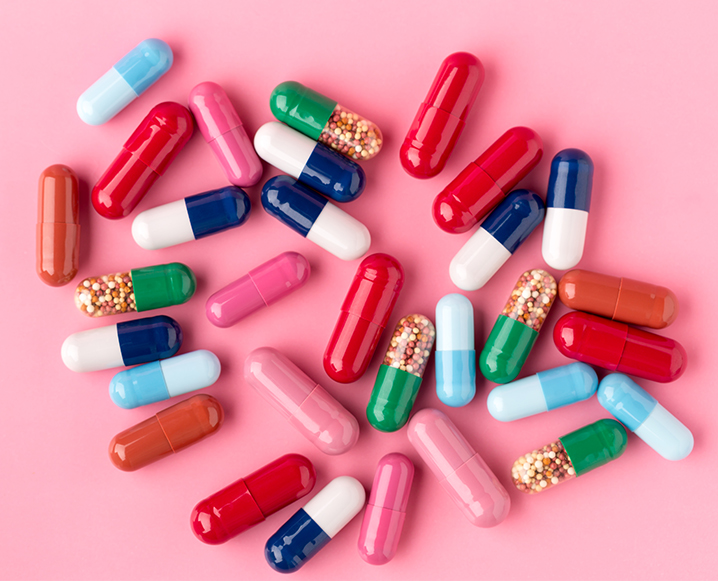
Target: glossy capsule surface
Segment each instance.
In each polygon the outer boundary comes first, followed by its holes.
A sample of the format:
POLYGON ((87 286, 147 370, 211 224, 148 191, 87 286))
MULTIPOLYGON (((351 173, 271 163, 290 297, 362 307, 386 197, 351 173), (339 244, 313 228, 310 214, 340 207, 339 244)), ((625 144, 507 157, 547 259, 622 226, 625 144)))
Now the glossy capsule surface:
POLYGON ((476 361, 474 323, 474 310, 470 300, 462 295, 453 292, 441 298, 436 307, 436 331, 437 335, 435 356, 436 386, 437 395, 441 402, 451 407, 461 407, 473 401, 476 390, 476 361))

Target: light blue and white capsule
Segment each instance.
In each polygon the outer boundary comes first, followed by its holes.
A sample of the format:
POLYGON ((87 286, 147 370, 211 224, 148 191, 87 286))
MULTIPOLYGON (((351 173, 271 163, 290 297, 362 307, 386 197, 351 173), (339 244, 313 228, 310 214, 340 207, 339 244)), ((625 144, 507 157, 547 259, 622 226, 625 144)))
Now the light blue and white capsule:
POLYGON ((606 376, 600 383, 598 391, 598 400, 605 409, 665 459, 676 461, 686 458, 693 449, 694 439, 690 430, 669 412, 654 398, 627 376, 619 373, 614 373, 606 376))
POLYGON ((80 96, 77 102, 77 112, 82 121, 90 125, 101 125, 112 118, 146 90, 168 71, 173 62, 173 53, 165 41, 151 38, 143 41, 128 53, 80 96))
POLYGON ((189 353, 135 367, 115 374, 110 383, 109 392, 113 403, 122 408, 131 409, 157 402, 211 386, 218 380, 221 370, 221 364, 215 354, 207 350, 198 350, 189 353))
POLYGON ((365 503, 366 495, 364 488, 355 478, 348 476, 341 476, 334 479, 286 522, 275 534, 270 537, 265 546, 265 557, 271 568, 282 573, 290 573, 298 570, 323 547, 360 512, 365 503))
POLYGON ((435 357, 436 379, 436 389, 438 398, 446 405, 452 407, 463 407, 473 400, 476 390, 476 361, 474 327, 474 311, 470 300, 463 295, 452 293, 441 298, 436 307, 436 331, 437 335, 435 357))
POLYGON ((522 379, 496 387, 489 394, 487 404, 490 414, 499 421, 510 422, 586 400, 593 396, 598 387, 598 380, 595 370, 585 363, 577 362, 544 371, 522 379))

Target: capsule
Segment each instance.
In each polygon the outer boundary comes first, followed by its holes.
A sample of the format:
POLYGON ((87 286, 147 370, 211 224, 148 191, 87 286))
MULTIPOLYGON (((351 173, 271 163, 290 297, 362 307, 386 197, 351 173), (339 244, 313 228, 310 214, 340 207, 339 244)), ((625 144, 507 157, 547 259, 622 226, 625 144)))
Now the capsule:
POLYGON ((71 334, 64 342, 61 349, 61 356, 64 363, 70 370, 77 372, 87 372, 141 364, 171 357, 176 354, 182 343, 183 337, 181 328, 177 322, 168 316, 161 315, 134 320, 71 334))
POLYGON ((401 264, 394 258, 386 254, 377 253, 369 256, 360 264, 340 310, 340 314, 328 343, 323 360, 324 370, 331 379, 340 383, 350 383, 360 378, 366 371, 404 283, 404 273, 401 264))
POLYGON ((245 361, 244 368, 244 378, 267 401, 295 428, 323 452, 330 455, 343 454, 353 447, 359 437, 359 426, 353 415, 349 412, 319 384, 310 378, 292 362, 277 350, 269 347, 262 347, 251 352, 245 361))
POLYGON ((202 193, 144 211, 133 220, 132 235, 137 245, 147 250, 156 250, 199 239, 240 226, 247 220, 251 209, 250 199, 244 191, 234 185, 202 193))
POLYGON ((594 395, 598 387, 598 379, 594 370, 588 365, 577 362, 547 370, 495 388, 489 394, 487 402, 488 411, 496 419, 503 422, 510 422, 586 400, 594 395))
POLYGON ((674 340, 641 330, 632 328, 627 325, 580 312, 573 312, 565 315, 557 321, 553 334, 554 342, 559 350, 564 356, 593 365, 650 380, 663 383, 674 381, 680 377, 686 369, 687 355, 681 344, 674 340))
POLYGON ((600 404, 623 424, 665 459, 675 461, 681 460, 688 456, 693 448, 694 440, 691 431, 661 405, 654 398, 627 376, 619 373, 606 375, 598 387, 598 399, 600 404))
POLYGON ((112 440, 109 447, 109 454, 112 462, 118 469, 128 472, 141 468, 190 446, 212 435, 221 427, 224 416, 223 408, 214 397, 204 394, 199 394, 163 410, 152 417, 116 435, 112 440))
POLYGON ((90 125, 100 125, 107 122, 143 93, 170 69, 173 63, 173 53, 168 44, 159 39, 150 38, 143 41, 128 53, 80 96, 77 102, 77 113, 82 121, 90 125))
POLYGON ((314 467, 309 459, 297 454, 287 454, 260 468, 249 475, 236 481, 200 502, 193 509, 190 521, 193 532, 199 540, 211 545, 221 544, 262 522, 268 517, 310 493, 316 482, 316 475, 314 467))
POLYGON ((451 420, 441 411, 429 407, 416 413, 410 420, 407 433, 409 440, 446 492, 469 521, 475 526, 485 528, 496 526, 507 517, 510 507, 510 498, 507 492, 479 454, 474 450, 451 420))
POLYGON ((92 189, 92 205, 101 216, 110 219, 119 219, 128 216, 139 203, 155 182, 166 170, 192 136, 193 124, 190 112, 182 106, 173 102, 166 102, 155 106, 143 120, 124 145, 121 151, 92 189))
POLYGON ((546 271, 539 269, 533 269, 522 274, 497 320, 480 355, 480 368, 483 375, 491 381, 502 384, 513 381, 519 374, 537 338, 556 296, 557 286, 554 278, 546 271))
POLYGON ((442 63, 426 98, 421 105, 400 149, 400 158, 402 166, 412 177, 423 179, 434 177, 442 171, 464 128, 466 119, 475 101, 484 80, 484 68, 479 59, 470 53, 458 52, 448 56, 442 63))
POLYGON ((381 148, 383 140, 381 132, 375 124, 298 82, 290 81, 279 84, 273 91, 270 98, 270 108, 276 119, 352 159, 359 160, 368 160, 375 156, 381 148))
POLYGON ((410 459, 399 453, 390 453, 381 458, 377 466, 369 500, 363 518, 358 541, 358 549, 361 557, 368 563, 374 565, 382 565, 388 563, 396 553, 404 524, 406 510, 414 476, 414 466, 410 459))
POLYGON ((117 373, 110 382, 109 391, 113 403, 121 408, 130 409, 161 401, 211 386, 218 380, 221 370, 221 365, 215 354, 207 350, 198 350, 189 353, 135 367, 117 373))
POLYGON ((514 127, 506 132, 482 154, 478 159, 471 163, 435 198, 433 205, 433 216, 437 225, 446 232, 457 234, 468 231, 505 198, 509 193, 539 162, 543 152, 541 139, 533 130, 523 127, 514 127))
POLYGON ((583 254, 588 216, 590 207, 593 176, 593 163, 588 154, 578 149, 564 149, 552 159, 546 203, 546 219, 544 225, 542 245, 542 254, 545 261, 550 267, 560 270, 565 270, 575 267, 579 262, 583 254))
POLYGON ((408 420, 427 366, 436 335, 435 329, 430 319, 420 314, 414 314, 402 318, 397 325, 393 334, 383 362, 379 369, 366 411, 369 422, 375 429, 385 432, 394 432, 404 426, 408 420))
POLYGON ((446 295, 436 305, 436 329, 437 333, 435 359, 436 379, 436 393, 441 402, 450 407, 463 407, 473 400, 476 390, 476 359, 474 331, 474 311, 471 302, 462 295, 454 293, 446 295))
POLYGON ((43 170, 39 180, 38 207, 38 220, 36 230, 36 271, 43 282, 51 286, 61 286, 70 282, 76 274, 79 267, 79 238, 80 234, 79 211, 79 183, 75 172, 69 167, 62 165, 53 165, 43 170))
POLYGON ((571 270, 560 279, 558 290, 560 300, 571 309, 587 312, 620 322, 657 329, 661 329, 669 325, 676 319, 679 309, 677 296, 667 288, 626 278, 615 277, 583 270, 571 270))
POLYGON ((217 327, 228 328, 263 307, 269 306, 302 287, 307 281, 311 271, 309 263, 305 257, 295 252, 285 252, 249 271, 249 273, 219 290, 209 297, 206 304, 206 315, 209 321, 217 327))
POLYGON ((321 549, 359 513, 364 505, 366 497, 363 486, 354 478, 349 476, 341 476, 334 479, 286 522, 275 534, 270 537, 265 546, 265 558, 272 569, 282 573, 290 573, 298 570, 321 549))
POLYGON ((221 86, 213 82, 204 82, 194 86, 189 95, 189 108, 203 137, 210 147, 221 166, 229 182, 237 187, 248 187, 258 184, 263 172, 262 164, 254 149, 240 118, 226 93, 221 86))
POLYGON ((625 429, 616 420, 602 419, 563 436, 557 440, 518 458, 512 466, 512 480, 518 490, 531 494, 541 492, 567 480, 580 476, 621 456, 625 450, 627 442, 627 435, 625 429))
POLYGON ((494 209, 481 226, 462 247, 450 263, 450 278, 457 287, 465 291, 474 291, 483 287, 512 255, 540 223, 544 216, 544 204, 539 196, 528 190, 517 190, 509 195, 494 209))
POLYGON ((356 260, 367 252, 371 244, 371 236, 366 226, 304 185, 287 176, 278 176, 271 179, 263 186, 261 199, 264 209, 272 216, 315 244, 342 260, 356 260))
POLYGON ((196 289, 196 279, 191 269, 182 263, 170 263, 135 269, 125 272, 85 278, 77 287, 75 293, 75 304, 80 311, 89 316, 96 317, 125 313, 141 312, 185 303, 192 297, 196 289))
POLYGON ((363 193, 366 182, 364 170, 356 163, 306 136, 279 122, 269 122, 260 127, 254 138, 254 146, 258 154, 262 159, 328 198, 341 203, 353 201, 363 193))

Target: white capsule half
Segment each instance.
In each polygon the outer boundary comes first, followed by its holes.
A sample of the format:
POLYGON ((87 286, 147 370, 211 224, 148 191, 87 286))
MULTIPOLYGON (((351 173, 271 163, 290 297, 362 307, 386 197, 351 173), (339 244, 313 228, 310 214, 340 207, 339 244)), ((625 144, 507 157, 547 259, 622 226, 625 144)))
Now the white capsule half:
POLYGON ((316 141, 280 122, 268 122, 258 129, 254 137, 254 147, 260 158, 287 174, 298 180, 317 144, 316 141))
POLYGON ((582 257, 584 248, 588 217, 588 212, 576 209, 548 207, 546 211, 546 216, 544 225, 542 245, 542 254, 545 261, 552 268, 559 270, 567 270, 575 267, 582 257))
POLYGON ((303 508, 306 513, 331 539, 354 518, 361 510, 365 504, 366 496, 365 490, 359 481, 349 476, 341 476, 334 479, 307 503, 303 508))
POLYGON ((195 238, 189 217, 185 200, 183 199, 144 211, 135 218, 132 224, 132 235, 136 243, 145 250, 155 250, 195 240, 195 238))
POLYGON ((111 325, 72 334, 62 343, 61 354, 63 362, 70 370, 77 372, 88 372, 124 366, 117 329, 117 325, 111 325))
POLYGON ((360 258, 368 251, 371 245, 371 235, 366 226, 330 202, 327 202, 307 233, 306 238, 337 257, 348 261, 360 258))
POLYGON ((463 246, 451 261, 450 266, 450 276, 453 283, 463 291, 474 291, 483 287, 512 255, 501 243, 484 229, 480 227, 463 246))

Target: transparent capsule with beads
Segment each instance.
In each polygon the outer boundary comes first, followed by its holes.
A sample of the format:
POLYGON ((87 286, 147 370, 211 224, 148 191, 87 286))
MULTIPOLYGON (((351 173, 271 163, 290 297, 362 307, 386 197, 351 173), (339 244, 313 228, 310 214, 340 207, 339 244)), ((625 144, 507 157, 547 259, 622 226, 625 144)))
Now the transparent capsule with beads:
POLYGON ((277 86, 273 91, 270 98, 270 109, 276 118, 306 135, 355 160, 368 160, 375 156, 382 147, 383 140, 381 132, 375 124, 323 95, 297 82, 287 81, 277 86))
POLYGON ((519 457, 513 464, 511 476, 514 484, 518 490, 532 494, 551 488, 567 480, 571 480, 620 457, 624 453, 627 442, 627 434, 622 425, 613 419, 602 419, 572 432, 548 444, 519 457))
POLYGON ((185 303, 192 297, 196 289, 195 275, 189 267, 180 263, 170 263, 131 270, 124 272, 85 278, 77 287, 75 293, 75 304, 80 311, 89 316, 96 317, 118 314, 145 311, 185 303))

